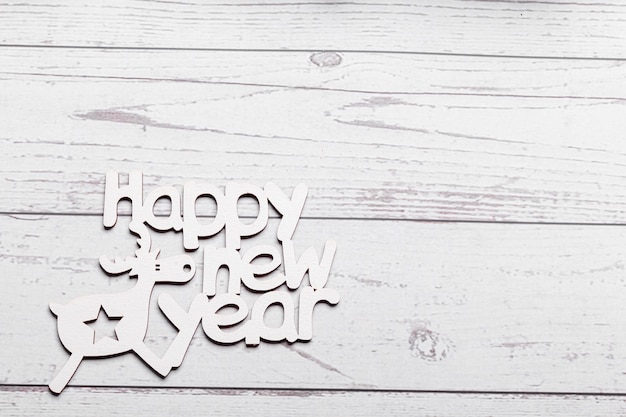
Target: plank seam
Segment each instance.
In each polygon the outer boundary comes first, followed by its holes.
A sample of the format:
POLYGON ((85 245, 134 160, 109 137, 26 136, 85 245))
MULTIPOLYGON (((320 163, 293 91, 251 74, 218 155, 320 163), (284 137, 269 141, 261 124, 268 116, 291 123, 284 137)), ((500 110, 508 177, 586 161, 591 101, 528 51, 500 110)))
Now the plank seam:
MULTIPOLYGON (((328 220, 351 221, 371 221, 433 223, 454 223, 485 224, 504 225, 502 224, 519 225, 558 226, 605 226, 609 227, 626 226, 626 223, 597 223, 575 222, 542 222, 520 221, 495 221, 462 219, 456 220, 432 219, 383 218, 351 217, 332 217, 310 216, 301 216, 300 220, 328 220)), ((102 217, 102 213, 85 213, 87 212, 71 213, 37 212, 4 212, 0 211, 0 216, 6 216, 20 220, 24 220, 14 216, 50 216, 93 217, 102 217)), ((214 216, 197 215, 197 218, 213 218, 214 216)), ((118 214, 119 217, 129 217, 129 214, 118 214)), ((255 217, 245 215, 240 218, 253 218, 255 217)), ((271 215, 269 217, 273 219, 277 219, 280 217, 271 215)))
POLYGON ((577 96, 508 94, 481 93, 441 92, 415 91, 417 92, 395 91, 388 91, 366 90, 319 87, 300 85, 271 84, 216 81, 186 79, 164 78, 132 77, 97 75, 58 74, 42 73, 17 72, 0 72, 2 74, 16 76, 50 77, 59 78, 68 78, 92 80, 105 80, 126 81, 149 82, 163 82, 235 86, 248 87, 279 88, 292 90, 315 91, 323 91, 343 93, 387 95, 418 96, 448 96, 471 97, 490 97, 513 98, 536 99, 597 100, 626 101, 625 97, 599 96, 577 96))
MULTIPOLYGON (((385 218, 349 217, 332 217, 310 216, 301 216, 300 220, 328 220, 351 221, 380 221, 430 223, 453 223, 486 224, 503 225, 501 224, 520 225, 557 226, 605 226, 609 227, 626 226, 626 223, 597 223, 575 222, 541 222, 519 221, 497 221, 458 219, 460 220, 428 219, 385 218)), ((6 216, 18 219, 16 216, 53 216, 102 217, 102 213, 59 213, 37 212, 0 212, 0 216, 6 216)), ((197 218, 213 218, 213 216, 198 215, 197 218)), ((129 214, 117 214, 121 217, 129 217, 129 214)), ((240 218, 255 218, 247 215, 240 218)), ((269 215, 273 219, 277 219, 280 217, 269 215)))
MULTIPOLYGON (((516 221, 508 220, 504 221, 472 220, 463 219, 455 220, 431 219, 410 219, 378 217, 332 217, 310 216, 301 216, 300 220, 328 220, 351 221, 397 222, 432 223, 456 223, 485 224, 502 225, 507 224, 511 225, 548 226, 573 226, 594 227, 598 226, 615 227, 626 226, 626 223, 596 223, 574 222, 544 222, 516 221)), ((45 216, 60 217, 64 216, 73 217, 102 217, 102 213, 57 213, 35 212, 0 212, 0 216, 7 216, 19 220, 26 220, 15 216, 45 216)), ((210 216, 198 215, 197 218, 202 219, 209 219, 215 216, 210 216)), ((246 215, 240 217, 243 219, 251 219, 255 217, 246 215)), ((119 217, 129 217, 129 214, 118 214, 119 217)), ((277 219, 280 217, 271 215, 269 219, 277 219)))
POLYGON ((0 43, 0 48, 39 48, 62 49, 110 50, 137 51, 178 51, 201 52, 240 52, 263 53, 284 53, 289 52, 300 53, 323 52, 382 54, 416 55, 461 57, 523 59, 596 61, 612 61, 625 62, 626 58, 614 57, 593 57, 585 56, 581 57, 569 56, 529 55, 489 54, 478 54, 443 52, 436 52, 416 51, 352 49, 329 49, 325 48, 317 49, 286 49, 244 48, 240 49, 234 48, 203 48, 181 47, 157 47, 111 46, 62 45, 15 44, 8 44, 0 43))
MULTIPOLYGON (((68 388, 81 389, 116 390, 156 390, 160 391, 175 390, 198 391, 221 391, 230 392, 234 391, 247 392, 276 392, 274 391, 300 393, 304 392, 319 393, 331 393, 335 394, 350 393, 386 393, 409 394, 447 394, 470 395, 492 395, 515 396, 546 396, 550 397, 559 396, 585 396, 608 397, 626 397, 626 392, 581 392, 559 391, 548 392, 526 391, 498 391, 468 390, 419 390, 403 389, 343 388, 286 388, 264 387, 205 387, 171 386, 101 385, 68 385, 68 388)), ((38 389, 47 390, 49 386, 40 384, 13 384, 1 383, 0 391, 9 391, 13 389, 38 389)))

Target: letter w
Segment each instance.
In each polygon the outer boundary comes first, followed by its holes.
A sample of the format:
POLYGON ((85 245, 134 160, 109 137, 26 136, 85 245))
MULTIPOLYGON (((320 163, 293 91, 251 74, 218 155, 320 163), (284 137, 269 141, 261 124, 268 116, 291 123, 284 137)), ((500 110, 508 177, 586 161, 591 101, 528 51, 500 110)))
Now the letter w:
POLYGON ((287 286, 291 289, 295 289, 299 288, 306 273, 308 270, 310 285, 315 289, 320 289, 324 287, 327 281, 336 250, 336 242, 332 240, 326 241, 323 252, 321 263, 318 259, 317 253, 313 247, 308 248, 300 257, 297 262, 293 243, 290 239, 282 242, 285 273, 287 286))

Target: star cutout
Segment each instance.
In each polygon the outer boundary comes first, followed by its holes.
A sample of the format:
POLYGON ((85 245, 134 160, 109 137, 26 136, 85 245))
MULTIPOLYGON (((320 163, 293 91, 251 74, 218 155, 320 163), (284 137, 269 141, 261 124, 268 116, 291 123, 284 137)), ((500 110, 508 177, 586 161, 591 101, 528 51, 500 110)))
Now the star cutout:
POLYGON ((115 329, 121 317, 110 317, 101 305, 98 315, 96 319, 85 321, 85 323, 93 323, 93 326, 88 326, 93 329, 94 333, 94 338, 93 343, 96 343, 102 339, 107 337, 116 340, 118 340, 115 329))

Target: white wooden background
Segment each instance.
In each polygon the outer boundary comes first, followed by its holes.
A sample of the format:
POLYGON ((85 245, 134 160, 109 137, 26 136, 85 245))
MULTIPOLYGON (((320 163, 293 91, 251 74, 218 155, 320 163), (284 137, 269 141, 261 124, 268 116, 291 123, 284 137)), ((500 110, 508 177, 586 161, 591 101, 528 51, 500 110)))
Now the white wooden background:
MULTIPOLYGON (((426 415, 430 416, 553 415, 626 415, 626 96, 626 4, 613 0, 574 2, 554 0, 536 1, 301 2, 37 1, 0 3, 0 275, 0 416, 71 416, 123 414, 160 416, 179 415, 426 415), (120 226, 106 233, 101 225, 105 172, 144 170, 146 188, 201 180, 221 186, 232 180, 263 184, 270 179, 287 191, 304 181, 311 190, 296 237, 300 249, 334 236, 339 246, 329 283, 343 295, 339 306, 316 308, 314 337, 311 343, 217 346, 198 331, 182 367, 162 380, 133 355, 84 362, 63 394, 55 397, 45 387, 68 357, 56 337, 55 319, 46 307, 51 300, 64 302, 81 295, 122 290, 133 284, 125 278, 109 278, 98 269, 97 257, 129 254, 135 243, 120 226)), ((155 315, 146 339, 156 351, 164 351, 174 332, 155 315)), ((199 288, 189 286, 163 289, 184 302, 199 288)), ((181 241, 161 235, 165 251, 181 250, 181 241)))

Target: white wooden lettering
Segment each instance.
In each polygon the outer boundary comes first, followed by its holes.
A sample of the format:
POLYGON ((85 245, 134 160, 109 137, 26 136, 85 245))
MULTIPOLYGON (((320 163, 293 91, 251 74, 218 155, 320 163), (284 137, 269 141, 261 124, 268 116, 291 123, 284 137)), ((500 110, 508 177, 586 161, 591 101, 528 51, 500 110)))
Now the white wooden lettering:
POLYGON ((267 277, 260 279, 259 277, 269 274, 278 268, 281 264, 279 251, 276 247, 268 245, 260 245, 251 248, 243 255, 242 260, 243 269, 242 280, 246 287, 254 291, 268 291, 279 287, 286 281, 286 277, 281 274, 274 274, 272 278, 267 277), (253 263, 254 259, 261 258, 266 257, 272 258, 269 262, 261 263, 253 263))
POLYGON ((181 206, 180 195, 177 189, 172 186, 164 186, 156 189, 149 193, 143 205, 143 216, 145 222, 157 230, 162 231, 172 230, 179 231, 182 229, 183 223, 181 217, 181 206), (165 217, 158 217, 154 215, 154 206, 158 200, 164 198, 169 200, 171 204, 171 210, 169 216, 165 217))
POLYGON ((252 236, 260 232, 266 227, 268 219, 268 202, 265 193, 262 189, 249 184, 228 183, 226 187, 226 246, 235 249, 240 249, 241 237, 247 237, 252 236), (250 223, 243 223, 239 217, 237 210, 239 199, 245 196, 251 196, 255 198, 259 205, 259 212, 256 219, 250 223))
POLYGON ((204 260, 203 293, 208 296, 212 296, 216 295, 217 289, 217 275, 219 270, 222 266, 226 266, 229 272, 228 291, 235 294, 240 294, 241 290, 241 278, 243 274, 243 265, 238 251, 231 248, 216 248, 212 246, 208 246, 204 248, 204 260))
POLYGON ((308 270, 309 279, 311 286, 316 289, 323 288, 326 284, 336 249, 336 243, 332 240, 328 240, 325 244, 321 262, 319 261, 314 248, 308 248, 300 257, 296 262, 296 258, 294 246, 292 240, 282 241, 284 262, 287 279, 287 286, 291 289, 297 289, 301 284, 304 276, 308 270))
POLYGON ((296 342, 298 335, 295 327, 293 299, 290 294, 286 292, 274 290, 261 295, 255 303, 251 315, 250 325, 248 327, 245 340, 246 344, 254 346, 259 344, 261 338, 270 341, 279 341, 286 340, 290 342, 296 342), (282 325, 276 328, 266 326, 264 319, 267 309, 274 304, 280 304, 283 309, 283 321, 282 325))
POLYGON ((113 227, 117 221, 117 207, 120 200, 127 199, 131 201, 132 209, 132 215, 133 219, 140 217, 140 212, 143 206, 143 176, 141 172, 137 171, 133 171, 129 173, 129 184, 120 188, 119 181, 119 176, 117 172, 113 171, 109 171, 106 175, 105 190, 105 198, 103 220, 104 226, 108 228, 113 227))
POLYGON ((50 309, 56 315, 59 338, 70 354, 70 358, 49 385, 51 392, 60 393, 85 357, 105 357, 130 351, 134 352, 149 366, 163 376, 181 365, 199 323, 209 339, 217 343, 231 344, 243 341, 249 346, 258 346, 262 340, 295 342, 312 340, 313 311, 316 304, 322 302, 334 305, 339 302, 339 293, 326 287, 337 244, 332 240, 326 241, 320 261, 314 248, 308 248, 297 258, 292 239, 307 196, 307 187, 302 184, 297 185, 290 198, 270 181, 262 188, 249 184, 228 183, 224 193, 213 185, 190 183, 184 185, 182 197, 177 188, 169 184, 150 191, 144 201, 142 172, 129 172, 128 185, 120 185, 118 172, 111 171, 106 174, 103 225, 108 228, 116 225, 120 200, 131 200, 130 232, 138 236, 139 249, 133 255, 113 262, 103 256, 99 259, 102 269, 110 275, 126 274, 137 279, 134 287, 122 293, 88 295, 63 304, 51 302, 50 309), (144 343, 152 290, 157 283, 187 283, 195 276, 196 268, 190 254, 159 258, 160 250, 151 248, 150 228, 162 232, 182 230, 184 248, 191 253, 200 248, 199 239, 216 235, 224 230, 226 243, 223 249, 208 245, 203 247, 203 262, 202 293, 196 295, 188 310, 184 309, 167 293, 161 293, 157 302, 161 312, 179 331, 163 357, 156 356, 144 343), (278 246, 263 244, 241 251, 241 240, 258 234, 268 225, 270 203, 282 215, 276 236, 278 246), (196 203, 199 198, 212 198, 216 204, 216 214, 213 220, 200 222, 196 214, 196 203), (237 213, 241 197, 254 197, 259 207, 258 215, 252 221, 242 220, 237 213), (90 324, 101 319, 115 322, 114 335, 97 338, 90 324), (267 326, 265 319, 267 309, 278 304, 283 311, 283 322, 277 327, 267 326), (225 293, 217 294, 217 276, 221 267, 228 268, 228 285, 225 293), (154 215, 155 204, 162 199, 170 200, 171 210, 167 216, 154 215), (250 307, 240 294, 243 290, 260 294, 250 307), (293 291, 298 289, 308 272, 310 286, 304 287, 294 304, 293 291), (283 264, 284 273, 276 270, 283 264))
POLYGON ((248 316, 249 309, 245 301, 238 295, 230 293, 216 295, 209 301, 204 311, 202 318, 202 327, 207 337, 216 342, 226 344, 239 342, 245 338, 248 327, 247 323, 241 327, 233 331, 226 332, 221 329, 224 327, 232 327, 244 321, 248 316), (221 314, 218 312, 226 306, 237 307, 237 312, 230 314, 221 314))
POLYGON ((295 230, 298 221, 301 215, 308 192, 308 188, 303 184, 300 184, 294 189, 291 200, 273 183, 269 182, 265 185, 264 189, 271 204, 282 216, 281 222, 278 229, 277 236, 278 240, 282 242, 291 239, 295 230))
POLYGON ((188 250, 196 250, 199 246, 198 237, 210 237, 220 232, 223 228, 225 224, 224 201, 224 195, 217 187, 210 185, 191 183, 184 185, 183 198, 184 205, 183 214, 184 218, 183 223, 183 228, 184 248, 188 250), (216 202, 217 210, 215 218, 209 224, 202 224, 197 220, 196 211, 196 203, 199 198, 208 198, 212 198, 216 202))

